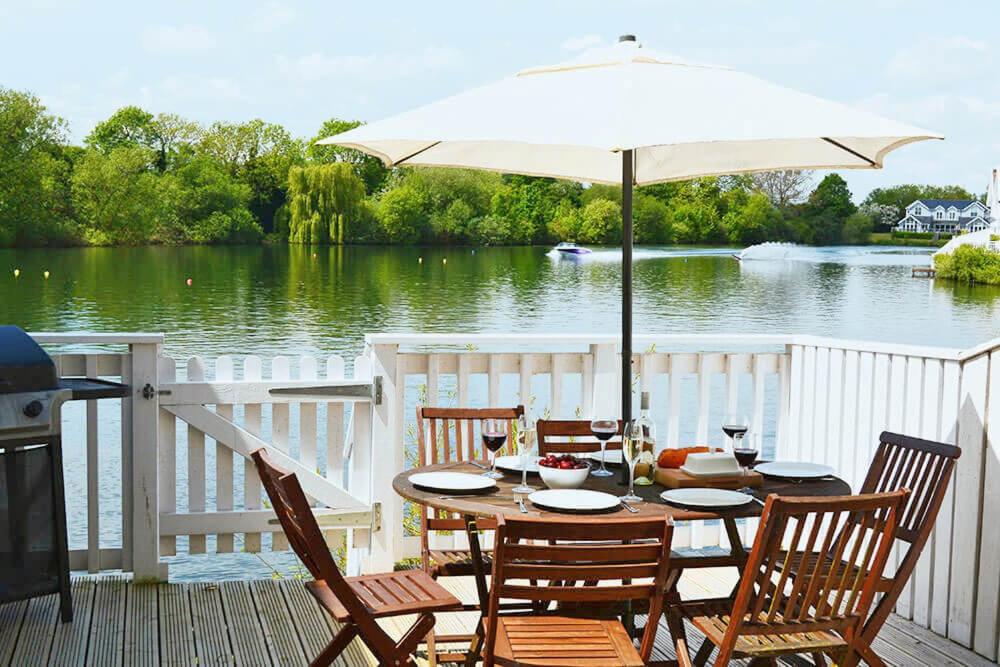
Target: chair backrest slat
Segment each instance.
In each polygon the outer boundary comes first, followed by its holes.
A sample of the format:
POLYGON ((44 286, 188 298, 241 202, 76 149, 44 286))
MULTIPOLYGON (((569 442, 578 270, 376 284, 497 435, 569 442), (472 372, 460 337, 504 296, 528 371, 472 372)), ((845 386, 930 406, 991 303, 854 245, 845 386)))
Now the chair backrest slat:
POLYGON ((731 644, 740 634, 780 634, 822 629, 851 632, 863 621, 871 605, 895 537, 899 514, 909 492, 902 490, 888 493, 816 499, 768 496, 749 561, 738 588, 730 624, 724 642, 731 644))
POLYGON ((393 645, 388 635, 378 625, 369 609, 345 580, 327 546, 305 494, 296 476, 276 465, 263 448, 250 453, 260 478, 289 543, 315 580, 325 582, 356 623, 364 636, 383 645, 393 645))
MULTIPOLYGON (((600 441, 595 438, 592 433, 589 420, 537 420, 536 425, 539 451, 539 455, 570 453, 576 454, 600 451, 600 441)), ((607 441, 606 450, 612 450, 621 449, 622 445, 620 439, 607 441)), ((619 420, 618 435, 622 435, 623 423, 619 420)))
MULTIPOLYGON (((621 518, 613 522, 598 521, 593 518, 574 518, 560 519, 498 516, 489 610, 489 617, 496 619, 500 599, 510 599, 583 604, 648 599, 650 613, 640 650, 644 660, 649 658, 661 612, 669 561, 673 526, 668 517, 621 518)), ((486 651, 491 650, 495 637, 496 622, 490 622, 486 651)))

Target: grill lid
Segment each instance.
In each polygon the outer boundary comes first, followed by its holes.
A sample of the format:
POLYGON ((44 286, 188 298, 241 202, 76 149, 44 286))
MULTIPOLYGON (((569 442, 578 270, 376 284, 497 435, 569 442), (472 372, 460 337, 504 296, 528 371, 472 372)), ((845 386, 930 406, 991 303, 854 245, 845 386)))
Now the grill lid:
POLYGON ((60 384, 53 359, 24 331, 17 326, 3 325, 0 329, 0 394, 57 390, 60 384))

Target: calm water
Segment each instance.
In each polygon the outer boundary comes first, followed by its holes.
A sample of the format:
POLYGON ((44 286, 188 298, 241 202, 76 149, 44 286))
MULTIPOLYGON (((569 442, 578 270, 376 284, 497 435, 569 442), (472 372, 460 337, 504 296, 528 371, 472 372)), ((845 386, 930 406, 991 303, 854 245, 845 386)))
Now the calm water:
MULTIPOLYGON (((209 248, 169 248, 29 250, 0 249, 0 323, 14 323, 30 331, 164 331, 171 356, 342 354, 347 360, 359 353, 366 332, 617 332, 619 315, 620 252, 601 250, 580 261, 548 257, 546 248, 325 248, 314 251, 297 247, 209 248)), ((683 248, 642 248, 635 255, 635 324, 637 333, 799 333, 955 347, 970 347, 1000 334, 1000 289, 960 287, 911 277, 911 266, 928 264, 928 253, 904 249, 845 248, 803 249, 795 261, 736 263, 726 251, 683 248)), ((284 556, 235 554, 222 556, 179 556, 171 562, 172 579, 267 576, 273 568, 288 574, 292 561, 284 556)), ((117 509, 120 505, 120 447, 102 446, 101 530, 104 547, 119 544, 117 509)), ((72 403, 65 411, 65 439, 68 498, 85 498, 85 454, 81 427, 82 405, 72 403)), ((71 502, 68 511, 72 546, 85 547, 85 502, 71 502)), ((101 441, 113 444, 120 428, 117 405, 102 402, 101 441)), ((179 447, 178 471, 185 473, 184 447, 179 447)), ((208 470, 214 470, 214 448, 208 446, 208 470)), ((212 480, 207 490, 209 506, 215 501, 212 480)), ((187 506, 183 488, 177 504, 187 506)))

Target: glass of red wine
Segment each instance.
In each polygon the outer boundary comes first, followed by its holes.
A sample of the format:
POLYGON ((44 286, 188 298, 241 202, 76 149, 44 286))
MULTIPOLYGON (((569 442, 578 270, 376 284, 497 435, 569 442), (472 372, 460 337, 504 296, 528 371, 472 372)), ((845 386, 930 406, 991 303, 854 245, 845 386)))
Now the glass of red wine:
POLYGON ((508 436, 507 432, 509 426, 506 420, 502 419, 483 419, 481 426, 481 436, 484 446, 489 452, 491 466, 489 470, 481 474, 492 479, 502 479, 504 475, 496 470, 496 453, 503 448, 508 436))
POLYGON ((605 459, 607 441, 617 434, 618 430, 618 420, 613 418, 597 418, 592 420, 590 426, 592 434, 601 442, 601 459, 599 468, 593 469, 590 475, 601 477, 608 477, 615 474, 606 468, 605 459))
POLYGON ((746 435, 749 429, 749 420, 746 415, 738 414, 729 414, 723 422, 722 428, 726 436, 732 440, 732 451, 738 462, 742 467, 744 476, 749 475, 749 470, 757 458, 758 452, 752 443, 746 442, 746 435))

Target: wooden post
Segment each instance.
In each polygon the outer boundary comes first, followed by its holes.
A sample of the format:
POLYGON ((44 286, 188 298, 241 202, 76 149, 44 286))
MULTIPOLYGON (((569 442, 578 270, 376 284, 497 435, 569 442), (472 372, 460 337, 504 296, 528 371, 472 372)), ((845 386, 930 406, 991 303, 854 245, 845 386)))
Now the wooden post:
POLYGON ((593 360, 593 393, 591 414, 593 418, 612 416, 620 416, 621 404, 621 395, 620 390, 621 373, 614 343, 602 343, 589 346, 593 360))
MULTIPOLYGON (((351 493, 356 497, 366 497, 355 493, 355 479, 366 475, 369 481, 371 502, 381 506, 381 528, 372 534, 370 556, 367 566, 375 571, 391 571, 396 559, 403 556, 403 503, 392 487, 392 478, 405 468, 403 421, 405 378, 399 371, 398 344, 376 344, 368 348, 372 377, 382 377, 382 402, 371 407, 371 446, 368 454, 361 451, 357 441, 351 456, 357 457, 352 463, 351 493), (372 465, 372 460, 376 455, 380 465, 372 465)), ((357 413, 364 409, 365 404, 355 404, 355 436, 366 429, 358 429, 357 413)))
POLYGON ((157 364, 161 346, 157 343, 131 344, 132 369, 131 373, 132 433, 133 454, 132 459, 132 562, 135 582, 165 581, 167 577, 167 566, 159 562, 158 431, 158 381, 157 364))

